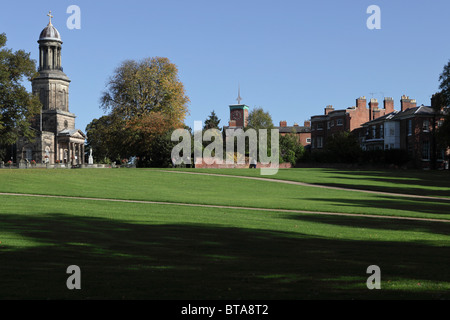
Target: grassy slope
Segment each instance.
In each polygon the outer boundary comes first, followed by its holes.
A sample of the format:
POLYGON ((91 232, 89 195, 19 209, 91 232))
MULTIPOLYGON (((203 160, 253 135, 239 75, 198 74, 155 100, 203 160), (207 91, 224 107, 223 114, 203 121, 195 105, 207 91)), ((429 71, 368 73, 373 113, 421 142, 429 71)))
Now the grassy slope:
MULTIPOLYGON (((125 199, 162 201, 220 205, 242 206, 333 212, 388 215, 449 219, 450 201, 401 198, 392 196, 384 196, 359 192, 312 188, 293 185, 230 178, 180 174, 174 173, 169 174, 155 170, 124 169, 120 170, 115 170, 4 170, 0 170, 0 192, 11 192, 125 199)), ((245 175, 250 170, 242 170, 245 175)))
MULTIPOLYGON (((450 280, 447 268, 450 262, 450 236, 448 223, 399 221, 359 217, 344 217, 161 205, 5 196, 0 196, 0 298, 58 298, 230 299, 415 298, 449 298, 450 280), (71 291, 66 288, 66 268, 74 263, 82 269, 82 291, 71 291), (382 273, 382 290, 368 290, 365 284, 367 267, 374 264, 380 266, 382 273)), ((167 173, 150 170, 0 170, 0 192, 14 192, 96 197, 254 206, 435 217, 448 217, 449 204, 441 201, 411 200, 353 192, 337 191, 223 177, 209 177, 167 173)))
POLYGON ((351 217, 340 217, 203 208, 194 208, 165 205, 158 205, 36 198, 27 197, 1 196, 0 217, 0 299, 13 298, 87 299, 91 298, 136 299, 302 299, 421 298, 449 298, 450 280, 447 268, 450 262, 450 237, 447 223, 392 221, 388 223, 382 219, 351 217), (66 288, 66 267, 74 264, 80 266, 82 273, 82 291, 71 291, 66 288), (365 283, 367 279, 366 268, 374 264, 380 266, 382 273, 382 290, 368 290, 365 283))
MULTIPOLYGON (((303 168, 301 169, 280 169, 276 175, 263 176, 267 178, 280 179, 285 180, 302 182, 312 184, 351 188, 356 189, 408 194, 441 197, 446 197, 450 198, 450 172, 446 171, 403 170, 375 170, 371 171, 365 170, 347 170, 327 168, 303 168)), ((261 177, 260 170, 238 169, 173 169, 176 170, 233 175, 261 177)))

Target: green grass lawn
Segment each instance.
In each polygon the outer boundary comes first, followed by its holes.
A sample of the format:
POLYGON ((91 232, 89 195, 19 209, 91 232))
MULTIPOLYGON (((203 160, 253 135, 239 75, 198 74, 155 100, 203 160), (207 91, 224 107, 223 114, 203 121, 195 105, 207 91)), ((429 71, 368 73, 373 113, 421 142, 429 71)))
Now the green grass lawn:
MULTIPOLYGON (((445 219, 450 219, 450 201, 435 199, 416 199, 349 191, 322 189, 293 185, 232 178, 225 176, 221 177, 168 173, 158 170, 135 169, 93 170, 0 170, 0 192, 10 192, 52 195, 78 196, 100 198, 144 200, 219 205, 280 209, 385 215, 445 219)), ((242 170, 242 174, 248 174, 252 170, 242 170)), ((295 176, 295 170, 291 176, 295 176)))
MULTIPOLYGON (((347 170, 328 168, 296 168, 294 169, 279 169, 277 175, 262 176, 266 178, 279 179, 306 183, 336 187, 387 192, 439 197, 446 197, 450 198, 450 171, 403 170, 375 170, 371 171, 367 170, 347 170)), ((170 169, 172 170, 198 172, 229 175, 234 175, 256 177, 261 177, 260 170, 240 169, 170 169)))
MULTIPOLYGON (((260 211, 88 200, 24 197, 1 195, 0 203, 0 299, 230 299, 448 299, 450 286, 448 267, 450 259, 449 223, 358 217, 330 216, 281 212, 260 211), (82 273, 82 289, 73 291, 66 289, 66 267, 78 264, 82 273), (368 290, 366 270, 371 264, 381 267, 382 290, 368 290)), ((336 190, 329 190, 259 181, 250 181, 228 177, 197 176, 140 169, 99 170, 0 170, 0 192, 36 193, 40 194, 233 205, 267 208, 284 208, 369 214, 448 218, 449 202, 434 200, 418 200, 336 190)))

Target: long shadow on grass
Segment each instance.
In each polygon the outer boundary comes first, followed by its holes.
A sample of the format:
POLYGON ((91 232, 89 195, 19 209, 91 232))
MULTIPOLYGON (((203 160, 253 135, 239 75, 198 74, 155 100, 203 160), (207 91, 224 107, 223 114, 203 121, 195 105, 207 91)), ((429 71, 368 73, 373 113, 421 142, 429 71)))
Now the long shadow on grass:
POLYGON ((378 172, 368 171, 341 171, 332 170, 324 172, 331 174, 329 178, 333 178, 339 182, 327 183, 322 184, 334 187, 340 187, 364 190, 398 193, 402 193, 416 195, 443 197, 450 197, 450 173, 446 171, 429 171, 425 172, 421 171, 382 171, 378 172), (363 180, 369 180, 380 182, 384 184, 380 186, 372 185, 365 185, 363 180), (435 187, 446 188, 446 190, 442 190, 424 189, 425 186, 430 187, 435 187), (393 183, 399 185, 399 187, 391 187, 384 185, 393 183), (346 183, 346 181, 362 181, 357 184, 351 183, 346 183))
POLYGON ((351 241, 314 237, 305 234, 186 224, 155 225, 135 224, 113 220, 53 214, 34 216, 20 216, 13 214, 1 214, 0 219, 0 299, 256 299, 367 299, 388 298, 399 299, 430 298, 450 298, 449 293, 438 288, 420 288, 418 292, 387 289, 369 291, 366 286, 367 275, 366 270, 369 265, 379 265, 382 271, 382 288, 390 281, 402 279, 441 282, 449 282, 450 248, 411 243, 351 241), (66 286, 66 268, 71 265, 78 265, 81 269, 82 289, 70 291, 66 286), (14 247, 8 237, 11 233, 30 241, 29 247, 14 247))
MULTIPOLYGON (((303 214, 299 215, 290 214, 285 216, 286 219, 295 220, 325 224, 338 226, 367 229, 368 233, 371 230, 382 230, 419 232, 433 234, 450 235, 450 222, 417 221, 411 220, 409 221, 378 218, 360 217, 332 216, 334 215, 307 215, 303 214)), ((416 240, 420 242, 421 238, 416 240)))
MULTIPOLYGON (((307 200, 316 201, 320 203, 331 203, 337 206, 342 206, 346 207, 351 206, 361 208, 360 212, 365 213, 363 208, 379 208, 380 210, 387 209, 399 211, 399 212, 406 211, 430 214, 429 218, 436 218, 432 216, 437 214, 450 217, 450 201, 443 201, 436 199, 423 199, 405 198, 390 196, 386 196, 380 195, 379 197, 367 200, 354 198, 355 199, 335 198, 312 198, 306 199, 302 198, 298 198, 298 200, 307 200)), ((341 212, 339 209, 337 212, 341 212)))

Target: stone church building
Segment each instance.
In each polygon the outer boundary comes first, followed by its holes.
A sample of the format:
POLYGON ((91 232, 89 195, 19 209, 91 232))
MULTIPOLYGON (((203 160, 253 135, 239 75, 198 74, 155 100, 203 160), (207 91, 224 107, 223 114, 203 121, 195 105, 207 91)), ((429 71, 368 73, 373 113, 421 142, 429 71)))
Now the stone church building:
POLYGON ((32 126, 36 133, 35 141, 29 141, 23 138, 18 141, 16 147, 18 161, 34 161, 38 163, 78 165, 85 163, 85 152, 84 147, 86 136, 81 130, 75 128, 75 115, 69 111, 69 85, 71 81, 63 71, 61 59, 62 40, 58 31, 52 24, 50 15, 50 21, 40 34, 39 41, 39 64, 38 71, 39 75, 32 80, 32 93, 38 95, 42 104, 42 111, 34 120, 32 126))

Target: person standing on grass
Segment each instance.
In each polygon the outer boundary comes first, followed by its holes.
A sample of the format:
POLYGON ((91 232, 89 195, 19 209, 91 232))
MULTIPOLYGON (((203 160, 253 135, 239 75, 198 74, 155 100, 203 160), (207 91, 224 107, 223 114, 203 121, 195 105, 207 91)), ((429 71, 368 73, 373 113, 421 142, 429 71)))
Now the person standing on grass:
POLYGON ((250 162, 250 169, 252 168, 256 169, 257 165, 257 161, 256 158, 252 158, 250 162))

